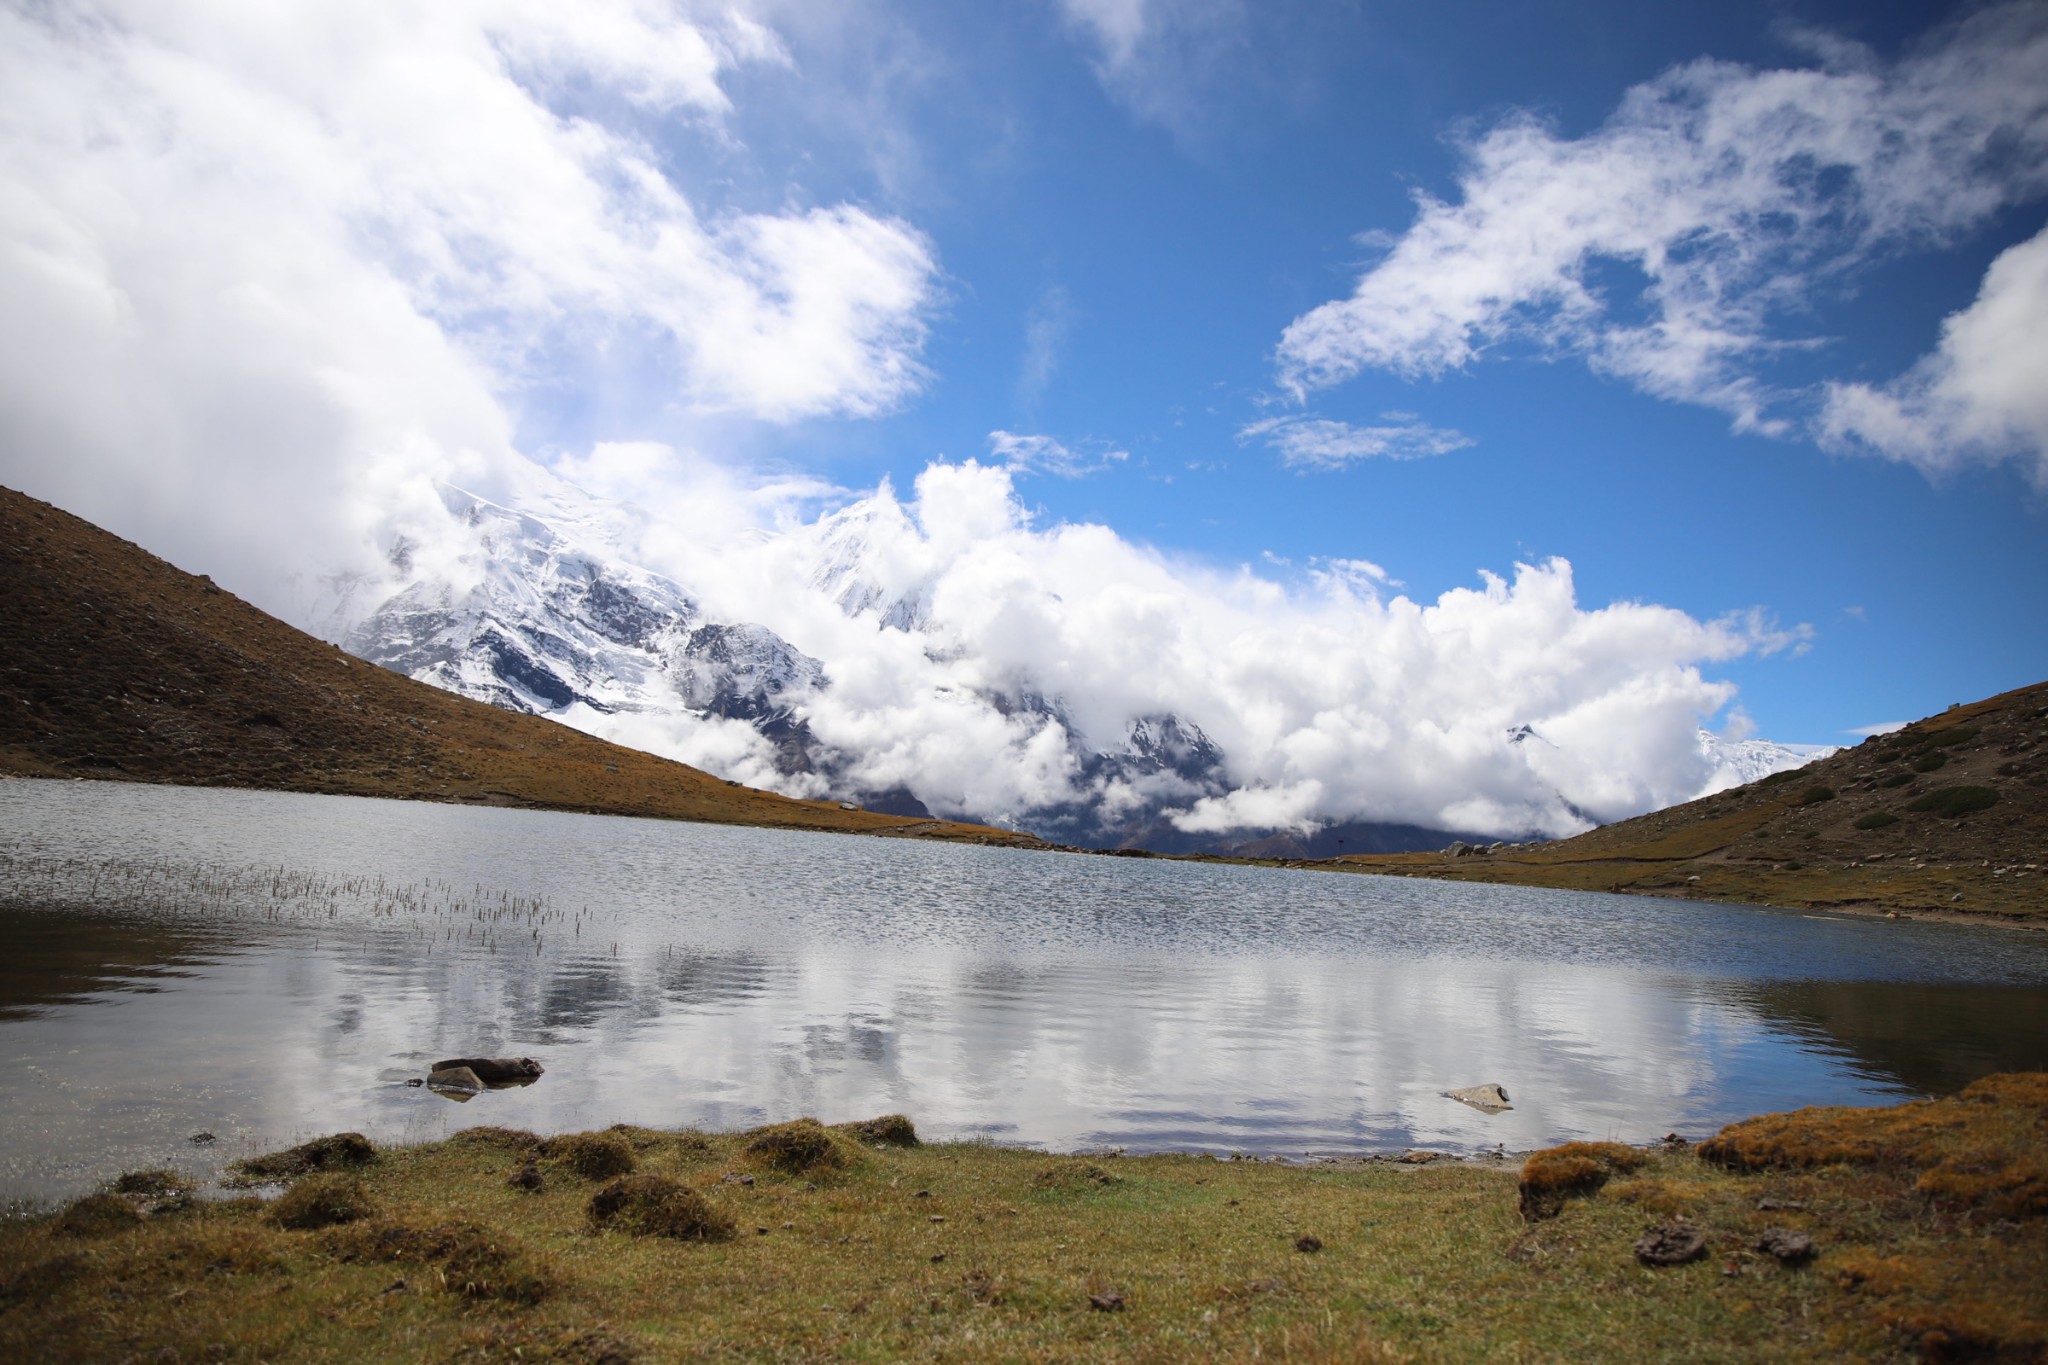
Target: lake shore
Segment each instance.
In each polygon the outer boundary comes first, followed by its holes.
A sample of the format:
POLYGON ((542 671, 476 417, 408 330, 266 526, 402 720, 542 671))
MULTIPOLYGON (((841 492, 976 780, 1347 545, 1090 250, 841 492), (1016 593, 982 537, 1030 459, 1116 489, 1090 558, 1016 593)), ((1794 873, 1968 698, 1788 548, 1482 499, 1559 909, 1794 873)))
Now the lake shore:
POLYGON ((1701 1360, 2032 1358, 2048 1347, 2048 1178, 2034 1134, 2048 1118, 2048 1075, 1990 1077, 1953 1098, 1877 1109, 1810 1110, 1738 1123, 1699 1148, 1576 1143, 1522 1161, 1289 1163, 1186 1157, 1059 1156, 982 1144, 920 1145, 900 1118, 827 1129, 807 1120, 734 1135, 622 1127, 544 1140, 508 1128, 475 1128, 438 1143, 384 1150, 333 1139, 274 1156, 250 1178, 288 1174, 282 1199, 193 1200, 170 1177, 136 1174, 51 1216, 0 1224, 0 1354, 13 1359, 498 1360, 600 1362, 730 1359, 1642 1359, 1645 1349, 1701 1360))

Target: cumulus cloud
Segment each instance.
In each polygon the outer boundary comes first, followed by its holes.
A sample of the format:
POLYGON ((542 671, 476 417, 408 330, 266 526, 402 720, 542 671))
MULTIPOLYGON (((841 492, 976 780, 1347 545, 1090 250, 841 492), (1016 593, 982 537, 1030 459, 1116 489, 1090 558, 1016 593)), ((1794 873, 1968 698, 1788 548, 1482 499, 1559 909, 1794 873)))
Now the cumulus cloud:
POLYGON ((1472 439, 1453 429, 1435 427, 1408 413, 1382 413, 1382 424, 1363 427, 1310 415, 1284 415, 1256 421, 1240 429, 1239 441, 1260 440, 1278 452, 1284 465, 1306 472, 1338 471, 1358 461, 1378 458, 1409 460, 1445 454, 1474 444, 1472 439))
POLYGON ((278 564, 345 563, 370 540, 368 524, 409 496, 431 502, 431 476, 475 483, 508 461, 520 397, 573 357, 600 369, 614 347, 661 356, 686 407, 768 420, 887 411, 925 383, 919 356, 938 269, 928 240, 910 225, 851 204, 798 205, 767 213, 726 209, 671 177, 678 142, 724 143, 729 72, 787 63, 776 35, 743 18, 698 22, 627 0, 564 8, 543 3, 311 3, 221 17, 198 0, 104 1, 0 10, 0 303, 11 321, 0 354, 0 475, 177 555, 203 549, 225 579, 278 606, 270 581, 278 564))
POLYGON ((1976 302, 1946 319, 1938 348, 1888 385, 1829 384, 1821 426, 1825 443, 1840 449, 1861 449, 1914 465, 1932 475, 1948 474, 1968 464, 2015 458, 2023 461, 2036 487, 2048 487, 2048 336, 2048 230, 2002 253, 1988 269, 1976 302))
MULTIPOLYGON (((850 758, 853 778, 870 791, 906 787, 934 810, 1030 825, 1032 812, 1074 803, 1166 802, 1195 833, 1376 819, 1476 831, 1561 833, 1693 796, 1714 776, 1697 730, 1735 695, 1702 667, 1790 644, 1803 636, 1747 611, 1711 621, 1640 602, 1581 606, 1564 560, 1527 564, 1427 600, 1406 596, 1381 565, 1349 558, 1263 573, 1175 559, 1094 524, 1040 524, 1015 491, 1016 467, 969 461, 928 466, 906 500, 886 485, 822 515, 800 511, 813 490, 748 490, 641 505, 608 534, 633 561, 679 577, 713 619, 759 621, 823 664, 829 682, 800 708, 816 739, 850 758), (1169 773, 1133 785, 1085 775, 1075 755, 1119 748, 1135 721, 1172 715, 1202 728, 1226 754, 1230 796, 1211 796, 1169 773), (749 533, 717 535, 711 522, 751 516, 749 533), (1513 730, 1533 724, 1545 743, 1515 744, 1513 730)), ((707 766, 738 765, 759 777, 766 759, 742 734, 648 722, 635 741, 707 766)))
MULTIPOLYGON (((1298 396, 1375 367, 1414 377, 1460 368, 1512 338, 1583 360, 1656 396, 1719 408, 1742 430, 1782 433, 1800 429, 1766 375, 1773 358, 1816 339, 1784 336, 1782 324, 1856 269, 1897 250, 1941 245, 2048 186, 2048 8, 2033 3, 1980 9, 1890 65, 1844 41, 1814 42, 1822 67, 1763 71, 1719 61, 1695 61, 1632 89, 1602 127, 1575 138, 1526 113, 1511 116, 1466 138, 1455 201, 1419 192, 1415 222, 1381 249, 1349 297, 1317 307, 1287 327, 1278 350, 1280 380, 1298 396)), ((1970 341, 2012 328, 2020 299, 2036 286, 2032 256, 2001 261, 2005 271, 1928 364, 1885 392, 1849 387, 1833 392, 1829 431, 1929 465, 1941 431, 1957 430, 1980 457, 2039 440, 2039 409, 2022 404, 2002 374, 1960 376, 1970 341)))

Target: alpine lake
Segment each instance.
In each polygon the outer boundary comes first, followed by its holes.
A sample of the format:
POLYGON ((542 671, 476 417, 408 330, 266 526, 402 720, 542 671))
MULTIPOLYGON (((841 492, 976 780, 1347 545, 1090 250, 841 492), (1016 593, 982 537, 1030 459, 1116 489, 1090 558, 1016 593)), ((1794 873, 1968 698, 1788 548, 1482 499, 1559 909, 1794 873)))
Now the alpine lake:
POLYGON ((1579 1138, 1642 1142, 1804 1104, 1872 1104, 1952 1090, 1994 1070, 2048 1069, 2048 936, 1949 924, 1875 920, 1680 901, 367 799, 109 783, 12 780, 0 784, 0 1190, 17 1208, 50 1204, 126 1170, 170 1166, 209 1178, 233 1159, 348 1128, 382 1143, 424 1141, 481 1123, 558 1133, 613 1124, 735 1129, 812 1114, 830 1123, 901 1111, 929 1138, 970 1138, 1056 1150, 1200 1151, 1290 1158, 1375 1151, 1512 1152, 1579 1138), (437 1058, 533 1056, 546 1070, 536 1082, 457 1099, 417 1084, 437 1058), (1486 1082, 1504 1086, 1513 1108, 1482 1113, 1442 1094, 1486 1082))

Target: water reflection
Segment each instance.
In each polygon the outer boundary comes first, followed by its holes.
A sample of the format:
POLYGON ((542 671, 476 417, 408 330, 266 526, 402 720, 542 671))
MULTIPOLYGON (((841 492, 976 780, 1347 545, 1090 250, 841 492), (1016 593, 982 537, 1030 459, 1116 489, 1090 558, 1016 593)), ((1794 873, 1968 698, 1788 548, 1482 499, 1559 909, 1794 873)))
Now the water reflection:
POLYGON ((1950 1089, 1990 1069, 2041 1065, 2048 1052, 2048 946, 2019 935, 1559 893, 1053 856, 569 816, 107 785, 1 783, 0 978, 0 1194, 60 1195, 122 1168, 179 1162, 189 1170, 340 1127, 406 1141, 485 1121, 555 1131, 622 1121, 733 1127, 810 1113, 835 1120, 907 1111, 929 1135, 990 1137, 1066 1149, 1103 1145, 1290 1153, 1422 1145, 1465 1150, 1702 1131, 1755 1111, 1950 1089), (537 1084, 452 1105, 403 1084, 439 1056, 534 1055, 549 1069, 537 1084), (1489 1116, 1439 1094, 1483 1081, 1505 1084, 1516 1108, 1489 1116), (200 1128, 224 1138, 203 1152, 182 1142, 200 1128))

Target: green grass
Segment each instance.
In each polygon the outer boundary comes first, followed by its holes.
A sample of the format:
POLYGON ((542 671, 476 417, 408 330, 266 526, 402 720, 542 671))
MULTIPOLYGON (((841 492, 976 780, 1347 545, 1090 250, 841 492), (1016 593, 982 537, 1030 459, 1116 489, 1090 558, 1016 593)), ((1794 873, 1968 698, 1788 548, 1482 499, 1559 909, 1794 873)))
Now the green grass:
POLYGON ((1513 1164, 1373 1162, 1295 1166, 1191 1157, 1071 1158, 985 1145, 880 1146, 831 1129, 832 1150, 794 1170, 788 1129, 730 1136, 621 1129, 636 1171, 598 1182, 508 1132, 387 1151, 345 1173, 303 1177, 317 1188, 349 1186, 346 1222, 297 1230, 257 1198, 177 1204, 145 1217, 42 1218, 0 1225, 0 1359, 361 1361, 972 1360, 1555 1360, 1892 1358, 1909 1345, 1898 1300, 1870 1293, 1871 1274, 1910 1278, 1964 1243, 1976 1275, 2006 1275, 1999 1342, 2024 1348, 2043 1307, 2043 1220, 2026 1216, 1991 1238, 1894 1190, 1880 1171, 1732 1172, 1680 1151, 1638 1154, 1607 1182, 1551 1181, 1560 1194, 1525 1222, 1513 1164), (1707 1236, 1711 1255, 1694 1265, 1646 1270, 1630 1250, 1647 1225, 1682 1215, 1707 1236), (1811 1232, 1823 1249, 1813 1266, 1786 1270, 1754 1246, 1772 1224, 1811 1232), (1800 1211, 1760 1211, 1757 1197, 1791 1190, 1800 1211), (537 1191, 507 1181, 526 1168, 540 1171, 537 1191))

